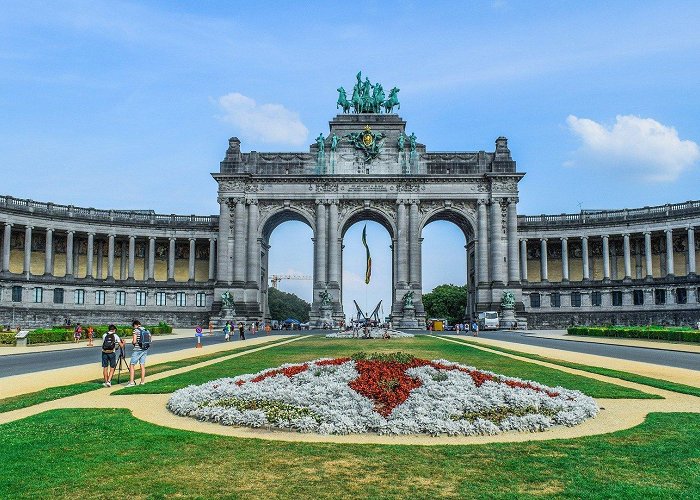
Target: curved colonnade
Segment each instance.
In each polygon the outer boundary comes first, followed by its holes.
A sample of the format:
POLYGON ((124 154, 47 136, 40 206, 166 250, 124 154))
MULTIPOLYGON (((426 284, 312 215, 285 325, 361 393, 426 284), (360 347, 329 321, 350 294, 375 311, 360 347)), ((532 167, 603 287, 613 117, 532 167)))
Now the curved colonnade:
POLYGON ((700 279, 697 273, 700 245, 694 229, 700 225, 700 201, 636 209, 539 216, 516 216, 516 198, 503 198, 499 204, 479 200, 470 219, 446 203, 432 205, 413 199, 400 200, 394 205, 395 218, 387 217, 387 206, 381 210, 366 204, 344 210, 342 200, 322 199, 309 206, 299 204, 275 210, 248 199, 224 204, 232 215, 230 236, 221 231, 218 216, 159 215, 151 211, 110 211, 37 202, 0 196, 0 247, 2 252, 0 290, 0 320, 3 324, 42 325, 74 321, 127 321, 131 316, 154 322, 163 320, 180 326, 207 322, 216 311, 217 287, 248 286, 258 307, 240 312, 251 319, 270 317, 266 310, 267 258, 270 234, 281 223, 295 219, 307 223, 314 233, 314 294, 329 288, 334 298, 334 317, 342 317, 342 239, 347 228, 361 220, 376 220, 386 227, 392 242, 395 309, 406 289, 417 291, 416 313, 424 313, 420 299, 422 227, 435 220, 449 220, 466 233, 467 282, 473 292, 496 282, 522 290, 519 317, 526 317, 531 328, 571 324, 632 323, 692 324, 700 319, 700 279), (503 214, 505 239, 489 234, 500 227, 485 221, 503 214), (226 241, 230 248, 219 250, 217 241, 226 241))

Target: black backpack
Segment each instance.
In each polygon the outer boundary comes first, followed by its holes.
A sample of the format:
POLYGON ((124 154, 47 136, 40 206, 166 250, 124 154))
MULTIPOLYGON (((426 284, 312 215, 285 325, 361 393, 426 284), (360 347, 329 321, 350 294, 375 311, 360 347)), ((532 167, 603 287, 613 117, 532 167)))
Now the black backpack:
POLYGON ((116 345, 116 339, 114 333, 107 333, 103 341, 102 348, 103 352, 110 353, 114 352, 116 345))
POLYGON ((144 328, 140 328, 140 333, 138 341, 138 345, 141 350, 148 350, 150 346, 151 342, 151 335, 150 331, 144 328))

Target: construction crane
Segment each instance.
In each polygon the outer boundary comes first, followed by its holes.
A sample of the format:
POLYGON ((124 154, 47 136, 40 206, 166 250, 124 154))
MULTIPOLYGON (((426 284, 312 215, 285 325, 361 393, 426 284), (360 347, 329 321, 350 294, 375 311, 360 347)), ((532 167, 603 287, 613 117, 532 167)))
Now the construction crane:
POLYGON ((270 281, 273 288, 278 289, 278 283, 282 280, 313 280, 312 276, 295 274, 287 274, 285 275, 270 275, 270 281))

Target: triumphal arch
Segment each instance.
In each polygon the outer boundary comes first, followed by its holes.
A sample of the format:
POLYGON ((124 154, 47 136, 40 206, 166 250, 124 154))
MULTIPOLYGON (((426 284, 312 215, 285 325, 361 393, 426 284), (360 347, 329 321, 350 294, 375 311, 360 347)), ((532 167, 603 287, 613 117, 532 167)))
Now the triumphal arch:
POLYGON ((219 172, 212 174, 218 184, 220 210, 215 298, 228 291, 238 318, 267 319, 268 254, 270 235, 278 225, 290 220, 301 221, 313 230, 314 257, 312 323, 343 319, 342 288, 343 237, 348 228, 360 220, 375 220, 390 234, 393 266, 391 318, 395 325, 406 328, 424 326, 425 313, 422 301, 422 229, 435 220, 450 220, 464 232, 469 296, 468 315, 485 310, 498 310, 504 290, 514 292, 518 308, 522 308, 517 223, 518 182, 524 174, 517 172, 505 137, 496 138, 495 151, 432 152, 418 140, 420 128, 407 130, 406 123, 395 111, 401 109, 396 86, 386 94, 384 88, 358 73, 350 100, 344 88, 340 86, 337 107, 343 111, 330 121, 328 135, 319 134, 307 153, 241 152, 241 142, 232 137, 219 172))

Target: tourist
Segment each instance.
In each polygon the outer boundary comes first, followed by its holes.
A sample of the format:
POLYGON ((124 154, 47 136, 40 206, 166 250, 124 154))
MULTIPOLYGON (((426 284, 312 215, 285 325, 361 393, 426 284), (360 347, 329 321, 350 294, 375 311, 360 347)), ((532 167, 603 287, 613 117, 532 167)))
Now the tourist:
POLYGON ((257 322, 252 322, 250 326, 250 331, 252 335, 256 335, 255 334, 257 330, 257 322))
POLYGON ((231 323, 230 321, 226 321, 226 323, 223 329, 224 335, 224 340, 226 341, 230 341, 230 337, 232 328, 231 323))
POLYGON ((87 337, 88 341, 87 345, 88 347, 92 347, 94 346, 93 342, 94 336, 94 330, 92 326, 90 324, 87 329, 87 337))
POLYGON ((478 337, 479 327, 478 323, 477 321, 473 321, 472 326, 473 337, 478 337))
POLYGON ((80 323, 77 323, 75 328, 74 331, 74 342, 76 343, 80 342, 82 335, 82 327, 80 323))
POLYGON ((213 323, 211 320, 209 323, 209 336, 213 336, 213 323))
POLYGON ((132 323, 133 330, 132 337, 133 350, 130 362, 130 380, 126 387, 136 386, 134 381, 135 375, 135 365, 140 364, 141 378, 140 384, 144 386, 145 382, 147 351, 149 349, 151 341, 151 335, 149 331, 141 326, 141 322, 135 319, 132 323))
POLYGON ((245 326, 243 322, 239 322, 238 327, 240 340, 245 340, 245 326))
POLYGON ((106 333, 102 337, 103 342, 102 345, 101 364, 103 369, 104 387, 111 387, 111 380, 115 371, 116 365, 116 350, 117 346, 124 348, 124 342, 116 333, 116 325, 110 324, 106 333))

